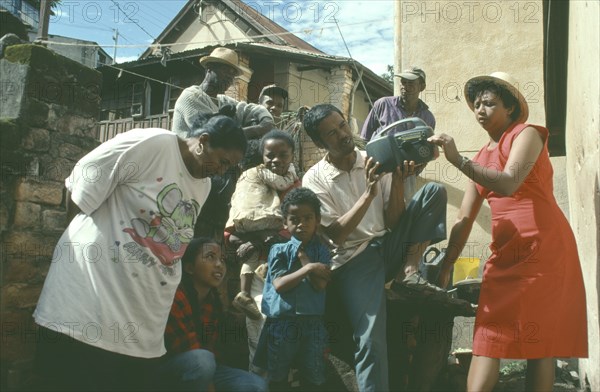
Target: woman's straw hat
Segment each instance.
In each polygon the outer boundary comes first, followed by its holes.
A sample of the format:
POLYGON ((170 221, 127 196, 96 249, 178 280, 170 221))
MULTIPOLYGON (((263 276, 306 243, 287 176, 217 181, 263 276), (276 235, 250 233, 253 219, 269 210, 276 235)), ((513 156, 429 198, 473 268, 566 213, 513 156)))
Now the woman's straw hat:
POLYGON ((232 67, 237 71, 237 75, 243 74, 243 69, 239 65, 239 61, 238 56, 236 52, 230 49, 222 47, 217 47, 212 51, 210 55, 202 57, 199 61, 202 66, 205 66, 210 63, 219 63, 228 65, 232 67))
POLYGON ((468 92, 470 84, 486 81, 492 81, 503 87, 509 92, 518 100, 520 108, 520 114, 516 121, 523 124, 527 119, 529 114, 528 105, 524 97, 518 89, 518 82, 513 77, 506 73, 502 72, 495 72, 489 75, 479 76, 472 78, 465 84, 464 93, 469 109, 474 110, 474 103, 469 98, 468 92))

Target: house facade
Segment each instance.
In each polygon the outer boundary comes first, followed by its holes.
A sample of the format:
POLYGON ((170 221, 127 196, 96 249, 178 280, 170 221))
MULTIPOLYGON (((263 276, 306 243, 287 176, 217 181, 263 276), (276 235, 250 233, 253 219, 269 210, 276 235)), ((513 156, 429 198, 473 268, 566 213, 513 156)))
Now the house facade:
POLYGON ((31 0, 0 0, 0 9, 6 10, 24 23, 32 33, 36 34, 39 26, 39 2, 31 0))
POLYGON ((236 51, 246 72, 238 77, 226 94, 240 100, 256 102, 261 89, 266 85, 276 83, 290 91, 286 111, 295 111, 303 106, 312 106, 319 103, 330 103, 339 107, 350 119, 355 131, 359 130, 374 100, 392 94, 392 87, 383 79, 359 63, 349 58, 326 54, 302 40, 240 1, 206 1, 198 2, 191 0, 165 29, 150 48, 137 61, 99 68, 104 77, 102 93, 102 112, 99 127, 99 139, 105 140, 120 132, 139 126, 161 126, 169 129, 172 112, 176 99, 184 88, 202 82, 205 72, 198 62, 199 58, 210 53, 215 46, 225 46, 236 51))
POLYGON ((57 53, 80 63, 91 68, 96 68, 108 64, 112 64, 113 60, 112 57, 95 42, 57 35, 49 34, 47 47, 57 53))
MULTIPOLYGON (((36 39, 38 34, 40 8, 39 1, 25 0, 0 0, 0 22, 8 26, 3 26, 2 33, 9 32, 16 33, 20 38, 31 42, 36 39), (15 18, 22 24, 19 27, 16 23, 9 15, 15 18)), ((96 68, 105 64, 111 64, 114 59, 95 42, 57 35, 48 34, 48 42, 46 46, 55 52, 91 68, 96 68)))

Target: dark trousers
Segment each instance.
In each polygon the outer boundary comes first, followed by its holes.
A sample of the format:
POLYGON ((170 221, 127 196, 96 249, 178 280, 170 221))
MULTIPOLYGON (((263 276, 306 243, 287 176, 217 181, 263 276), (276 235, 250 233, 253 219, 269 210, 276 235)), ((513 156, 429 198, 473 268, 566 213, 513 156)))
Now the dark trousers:
POLYGON ((395 228, 383 237, 382 248, 386 274, 386 281, 393 279, 405 264, 409 249, 412 245, 428 241, 432 245, 446 238, 446 218, 447 196, 446 190, 442 185, 435 183, 428 183, 419 190, 410 201, 395 228))
POLYGON ((70 391, 118 391, 157 390, 152 386, 156 385, 154 373, 162 359, 149 359, 133 357, 108 351, 83 343, 68 336, 40 326, 36 358, 36 372, 38 376, 39 388, 45 390, 70 391))

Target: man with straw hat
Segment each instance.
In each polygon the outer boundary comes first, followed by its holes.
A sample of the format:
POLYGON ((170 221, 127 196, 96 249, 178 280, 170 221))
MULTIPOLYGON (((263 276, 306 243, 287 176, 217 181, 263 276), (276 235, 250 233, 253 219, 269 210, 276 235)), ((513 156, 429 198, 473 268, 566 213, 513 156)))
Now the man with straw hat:
POLYGON ((206 71, 205 77, 201 84, 188 87, 182 92, 175 105, 172 131, 183 136, 189 132, 192 125, 199 115, 217 112, 219 108, 225 105, 232 105, 236 107, 236 114, 235 118, 240 126, 242 126, 248 139, 259 138, 273 128, 273 118, 267 109, 260 105, 247 103, 243 101, 238 101, 223 94, 232 86, 235 77, 250 71, 239 65, 238 54, 234 51, 224 47, 217 47, 207 56, 202 57, 199 61, 206 71))
MULTIPOLYGON (((261 105, 238 101, 223 94, 232 86, 235 77, 251 71, 239 65, 239 60, 236 51, 223 47, 216 47, 210 55, 202 57, 199 61, 206 71, 205 76, 201 84, 188 87, 181 94, 175 103, 172 131, 183 137, 188 134, 201 115, 217 112, 223 106, 232 105, 236 108, 235 119, 242 128, 248 140, 259 139, 274 127, 273 118, 267 109, 261 105)), ((202 210, 195 229, 195 234, 214 237, 221 241, 229 211, 229 205, 239 173, 239 169, 227 171, 223 176, 216 176, 212 178, 212 187, 211 192, 202 210)))

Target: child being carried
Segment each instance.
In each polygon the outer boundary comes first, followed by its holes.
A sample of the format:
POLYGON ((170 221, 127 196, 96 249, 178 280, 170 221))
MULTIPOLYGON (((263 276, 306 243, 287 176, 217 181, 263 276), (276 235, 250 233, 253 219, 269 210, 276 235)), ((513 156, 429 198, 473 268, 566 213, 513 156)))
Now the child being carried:
POLYGON ((250 294, 250 290, 256 269, 265 260, 269 247, 274 243, 286 241, 290 238, 289 232, 284 229, 283 218, 280 209, 281 201, 287 192, 292 189, 300 186, 300 181, 292 164, 294 149, 294 142, 288 133, 277 130, 273 130, 263 136, 260 145, 260 150, 263 160, 263 164, 245 171, 237 182, 235 192, 232 198, 230 214, 225 234, 229 234, 229 243, 237 248, 237 255, 243 263, 240 273, 240 291, 233 301, 233 306, 244 313, 253 320, 259 320, 262 316, 250 294))

